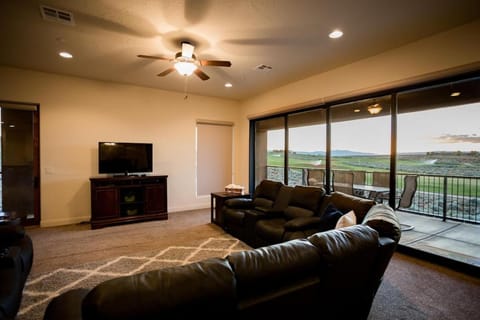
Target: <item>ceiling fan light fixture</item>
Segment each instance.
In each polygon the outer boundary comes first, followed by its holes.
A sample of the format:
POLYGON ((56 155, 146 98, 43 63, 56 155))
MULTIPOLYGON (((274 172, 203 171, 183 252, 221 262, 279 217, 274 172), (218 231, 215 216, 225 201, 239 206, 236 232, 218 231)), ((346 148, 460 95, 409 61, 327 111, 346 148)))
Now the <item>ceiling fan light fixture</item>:
POLYGON ((343 36, 343 32, 341 30, 337 29, 335 30, 333 30, 329 35, 330 38, 335 39, 339 38, 343 36))
POLYGON ((58 53, 60 57, 67 59, 69 59, 73 58, 73 55, 71 53, 64 51, 58 53))
POLYGON ((195 70, 197 69, 197 65, 195 63, 186 61, 179 61, 174 64, 174 67, 180 75, 184 76, 188 76, 192 75, 195 70))
POLYGON ((382 110, 383 109, 379 103, 375 103, 375 104, 368 106, 367 109, 370 114, 373 115, 379 114, 382 110))

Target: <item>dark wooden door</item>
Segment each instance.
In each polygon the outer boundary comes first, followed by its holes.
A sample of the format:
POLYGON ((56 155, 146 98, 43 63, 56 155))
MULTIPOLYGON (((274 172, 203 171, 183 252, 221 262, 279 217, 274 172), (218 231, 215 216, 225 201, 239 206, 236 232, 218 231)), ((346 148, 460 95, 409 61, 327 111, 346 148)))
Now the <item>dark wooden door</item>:
POLYGON ((0 101, 1 133, 1 188, 1 210, 5 212, 15 212, 22 217, 23 225, 32 225, 40 223, 40 186, 39 163, 39 109, 38 105, 17 103, 0 101))

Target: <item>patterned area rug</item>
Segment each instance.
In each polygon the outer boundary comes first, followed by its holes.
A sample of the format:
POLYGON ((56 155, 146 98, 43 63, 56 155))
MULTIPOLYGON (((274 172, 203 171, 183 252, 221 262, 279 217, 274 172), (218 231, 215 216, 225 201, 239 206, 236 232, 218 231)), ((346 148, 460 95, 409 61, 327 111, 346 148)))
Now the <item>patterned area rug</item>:
POLYGON ((45 274, 39 275, 28 280, 23 293, 22 304, 16 320, 38 320, 42 319, 46 307, 51 299, 68 290, 75 288, 91 288, 108 279, 168 267, 182 265, 209 258, 218 257, 224 258, 231 253, 251 249, 246 244, 226 234, 225 236, 208 238, 197 245, 189 246, 171 246, 156 252, 150 252, 118 257, 112 260, 95 262, 69 268, 61 268, 45 274))

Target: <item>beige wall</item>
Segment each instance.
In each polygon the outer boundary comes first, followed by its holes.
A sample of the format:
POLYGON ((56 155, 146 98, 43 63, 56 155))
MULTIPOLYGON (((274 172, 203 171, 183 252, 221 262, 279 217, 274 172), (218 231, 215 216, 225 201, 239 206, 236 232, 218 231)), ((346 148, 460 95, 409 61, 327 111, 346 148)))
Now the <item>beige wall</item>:
POLYGON ((346 97, 379 90, 453 74, 462 71, 475 69, 480 71, 480 19, 468 24, 363 60, 358 61, 264 93, 251 99, 242 102, 242 111, 239 132, 246 133, 239 137, 236 153, 241 157, 237 160, 238 184, 248 185, 248 135, 249 123, 248 119, 300 108, 307 106, 314 106, 324 102, 346 97))
POLYGON ((197 199, 195 195, 195 123, 197 119, 234 122, 234 183, 248 186, 248 158, 249 118, 317 104, 325 101, 372 91, 449 74, 462 70, 476 68, 480 65, 480 20, 475 22, 375 56, 281 87, 240 103, 233 101, 191 95, 187 100, 179 93, 16 69, 0 67, 0 100, 40 103, 41 179, 41 196, 42 226, 57 225, 89 220, 90 212, 89 177, 97 175, 97 142, 101 140, 144 141, 154 143, 154 173, 169 175, 168 198, 169 212, 210 206, 208 198, 197 199))
POLYGON ((98 175, 97 152, 97 142, 104 140, 135 142, 152 142, 154 146, 154 173, 168 175, 168 208, 170 212, 206 207, 210 205, 210 197, 196 198, 195 145, 195 128, 197 119, 223 121, 238 123, 239 103, 234 101, 191 95, 185 101, 184 94, 146 88, 24 70, 11 68, 0 67, 0 100, 7 100, 19 102, 32 102, 40 104, 40 150, 41 172, 41 226, 48 226, 75 223, 90 220, 90 200, 89 177, 98 175))

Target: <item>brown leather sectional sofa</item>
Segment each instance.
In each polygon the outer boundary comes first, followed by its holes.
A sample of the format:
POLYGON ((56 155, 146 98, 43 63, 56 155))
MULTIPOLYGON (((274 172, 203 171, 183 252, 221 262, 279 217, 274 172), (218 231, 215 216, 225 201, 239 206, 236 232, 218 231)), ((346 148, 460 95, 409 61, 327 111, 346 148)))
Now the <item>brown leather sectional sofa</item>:
MULTIPOLYGON (((384 204, 374 204, 363 213, 364 203, 356 199, 351 199, 362 217, 359 224, 314 233, 303 238, 288 240, 250 250, 234 253, 224 258, 212 258, 181 266, 166 268, 108 280, 90 289, 74 289, 61 294, 50 302, 44 316, 44 320, 61 319, 180 319, 198 317, 237 319, 283 318, 293 316, 297 318, 315 315, 323 319, 367 319, 376 292, 382 280, 384 273, 400 239, 400 226, 393 210, 384 204)), ((306 221, 319 215, 311 216, 306 207, 300 208, 298 202, 309 190, 302 190, 287 202, 292 208, 286 212, 295 213, 306 221)), ((346 202, 337 202, 345 196, 339 194, 328 196, 328 203, 336 203, 339 210, 346 210, 346 202)), ((258 196, 255 203, 269 204, 274 207, 275 200, 260 200, 258 196)), ((317 222, 316 227, 326 228, 325 222, 317 222)), ((323 205, 326 195, 320 190, 323 205)), ((314 229, 307 229, 301 231, 309 233, 314 229)), ((304 198, 313 206, 314 201, 304 198)), ((301 234, 292 232, 294 238, 301 234)))

